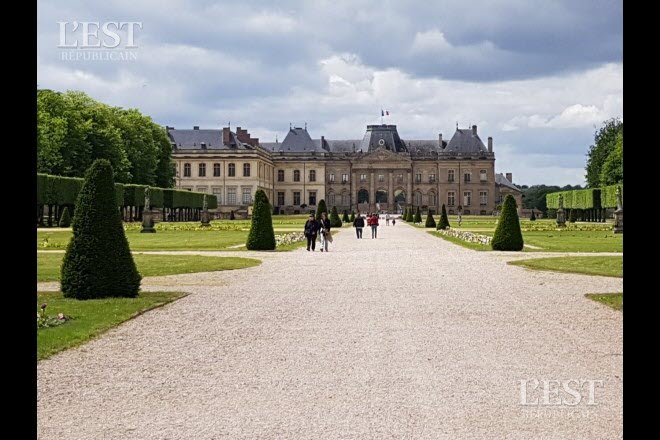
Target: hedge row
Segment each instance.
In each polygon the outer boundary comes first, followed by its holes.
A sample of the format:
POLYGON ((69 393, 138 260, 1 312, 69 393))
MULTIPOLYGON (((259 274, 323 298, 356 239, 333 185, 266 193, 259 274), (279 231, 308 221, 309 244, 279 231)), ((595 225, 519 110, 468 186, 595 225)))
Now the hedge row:
POLYGON ((546 195, 546 202, 548 209, 558 209, 559 205, 559 194, 563 195, 564 209, 591 209, 616 208, 616 186, 620 186, 623 195, 623 184, 619 184, 601 188, 565 191, 550 193, 546 195))
MULTIPOLYGON (((38 173, 37 178, 37 205, 74 205, 83 183, 83 178, 55 176, 38 173)), ((150 204, 152 208, 203 208, 204 193, 193 192, 185 190, 179 190, 150 187, 150 204)), ((135 206, 140 207, 144 206, 145 185, 123 184, 116 183, 115 188, 118 206, 135 206)), ((217 199, 215 195, 206 194, 208 209, 217 209, 217 199)))
POLYGON ((601 205, 606 208, 617 208, 616 186, 619 186, 621 191, 621 198, 623 204, 623 196, 624 188, 622 183, 617 185, 612 185, 601 188, 600 198, 601 200, 601 205))

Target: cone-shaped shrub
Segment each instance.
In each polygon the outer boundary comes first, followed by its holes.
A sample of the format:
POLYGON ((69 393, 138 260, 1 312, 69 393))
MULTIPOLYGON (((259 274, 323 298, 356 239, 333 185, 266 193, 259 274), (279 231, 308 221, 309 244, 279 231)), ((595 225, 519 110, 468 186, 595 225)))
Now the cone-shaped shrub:
POLYGON ((340 218, 339 217, 338 212, 336 206, 333 206, 330 216, 330 223, 331 227, 336 228, 341 228, 342 226, 342 222, 340 218))
POLYGON ((321 219, 321 214, 322 212, 326 212, 326 215, 328 215, 328 212, 326 204, 324 200, 325 199, 321 199, 318 204, 316 214, 316 219, 317 221, 321 219))
POLYGON ((519 219, 516 208, 516 203, 512 195, 508 195, 505 199, 495 232, 491 244, 493 250, 508 251, 521 251, 524 244, 519 219))
POLYGON ((232 209, 230 212, 230 220, 235 220, 235 217, 234 212, 232 209))
POLYGON ((570 212, 569 218, 569 222, 574 223, 577 221, 577 209, 571 209, 570 212))
POLYGON ((350 218, 349 218, 347 210, 344 210, 343 215, 342 222, 346 223, 350 222, 350 218))
POLYGON ((532 211, 530 219, 530 221, 535 221, 536 219, 535 213, 533 209, 532 211))
POLYGON ((444 204, 443 203, 441 210, 441 216, 437 226, 437 230, 445 230, 450 227, 446 209, 444 204))
POLYGON ((414 223, 421 223, 422 221, 421 213, 420 210, 419 206, 418 206, 415 213, 414 219, 414 223))
POLYGON ((352 212, 351 215, 350 220, 349 220, 351 223, 355 221, 355 212, 352 212))
POLYGON ((84 182, 77 199, 73 224, 73 236, 67 247, 61 270, 61 289, 64 296, 79 299, 87 299, 109 297, 134 297, 138 295, 141 278, 133 260, 118 211, 112 168, 108 160, 101 159, 95 161, 86 173, 84 182))
POLYGON ((263 190, 257 190, 255 194, 251 223, 251 227, 247 238, 246 247, 249 250, 274 250, 276 246, 275 236, 273 228, 271 214, 272 208, 266 195, 263 190))
POLYGON ((59 227, 68 228, 71 224, 71 218, 69 212, 68 207, 65 207, 60 217, 59 223, 59 227))
POLYGON ((407 221, 408 212, 408 208, 406 207, 404 210, 404 211, 401 218, 402 218, 403 221, 407 221))
POLYGON ((406 219, 407 222, 413 222, 414 218, 413 212, 411 207, 410 209, 409 207, 408 212, 406 219))
POLYGON ((426 220, 425 227, 430 228, 434 228, 436 227, 436 223, 430 211, 429 212, 426 220))

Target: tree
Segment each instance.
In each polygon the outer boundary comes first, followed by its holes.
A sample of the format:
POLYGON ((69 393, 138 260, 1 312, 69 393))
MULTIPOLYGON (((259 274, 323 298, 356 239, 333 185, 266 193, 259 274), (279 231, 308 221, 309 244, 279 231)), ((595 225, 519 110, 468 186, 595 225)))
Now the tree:
POLYGON ((531 221, 535 221, 536 219, 535 213, 533 208, 531 213, 530 220, 531 221))
POLYGON ((403 221, 407 221, 408 213, 408 209, 407 206, 404 210, 403 214, 402 215, 402 219, 403 221))
POLYGON ((491 242, 491 246, 493 250, 508 251, 522 251, 524 244, 515 200, 511 194, 506 196, 496 229, 491 242))
POLYGON ((344 210, 343 215, 342 222, 346 223, 350 222, 350 219, 348 215, 348 211, 346 210, 344 210))
POLYGON ((618 184, 623 182, 623 132, 619 132, 617 136, 615 147, 608 156, 603 164, 600 179, 600 185, 603 186, 618 184))
POLYGON ((414 217, 412 208, 409 208, 408 211, 406 221, 411 223, 414 222, 414 217))
POLYGON ((69 212, 68 207, 64 207, 64 209, 60 217, 59 223, 59 227, 67 228, 70 227, 71 223, 71 218, 69 212))
POLYGON ((425 222, 425 227, 430 228, 434 228, 436 227, 436 223, 431 213, 431 211, 429 211, 427 215, 426 224, 425 222))
POLYGON ((603 126, 594 134, 594 144, 589 147, 586 169, 586 173, 585 177, 589 188, 597 188, 603 185, 601 178, 604 164, 612 152, 616 147, 618 135, 623 136, 623 122, 617 118, 613 118, 605 121, 603 126))
POLYGON ((354 210, 351 214, 350 221, 351 223, 355 221, 355 214, 354 210))
POLYGON ((420 210, 419 205, 416 209, 415 215, 414 218, 414 223, 421 223, 422 221, 421 213, 420 210))
POLYGON ((61 270, 61 289, 65 297, 85 299, 108 297, 134 297, 138 295, 141 277, 137 270, 125 235, 117 205, 112 166, 108 160, 99 159, 95 161, 85 175, 85 180, 78 196, 73 223, 73 236, 67 247, 61 270))
POLYGON ((438 223, 437 228, 439 230, 445 230, 450 227, 450 225, 448 219, 447 212, 444 204, 443 203, 441 210, 441 217, 438 223))
POLYGON ((340 228, 342 227, 342 222, 340 218, 339 217, 338 212, 336 206, 333 206, 330 216, 330 223, 331 227, 340 228))
POLYGON ((316 218, 317 221, 321 219, 321 213, 324 212, 325 212, 327 216, 328 212, 326 204, 323 198, 319 202, 317 207, 316 218))
POLYGON ((271 214, 272 208, 266 195, 263 190, 257 190, 255 195, 250 229, 245 247, 249 250, 274 250, 276 246, 275 236, 273 228, 271 214))

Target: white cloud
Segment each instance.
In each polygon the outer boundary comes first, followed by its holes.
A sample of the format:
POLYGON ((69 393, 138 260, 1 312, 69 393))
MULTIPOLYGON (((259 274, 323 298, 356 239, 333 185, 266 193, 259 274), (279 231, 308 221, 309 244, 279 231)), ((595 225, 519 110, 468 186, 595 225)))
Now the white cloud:
POLYGON ((451 46, 446 39, 443 33, 437 29, 433 29, 428 31, 416 33, 412 46, 412 51, 418 53, 425 53, 429 55, 434 55, 451 49, 451 46))

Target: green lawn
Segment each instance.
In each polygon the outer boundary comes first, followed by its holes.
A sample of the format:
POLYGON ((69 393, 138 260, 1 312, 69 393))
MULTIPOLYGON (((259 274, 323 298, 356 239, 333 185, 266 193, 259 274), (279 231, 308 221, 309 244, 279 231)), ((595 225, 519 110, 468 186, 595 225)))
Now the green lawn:
POLYGON ((61 312, 74 318, 59 326, 48 328, 39 329, 37 333, 37 354, 38 360, 45 359, 60 351, 79 345, 118 325, 123 322, 149 310, 163 305, 187 295, 179 292, 141 292, 138 298, 112 298, 93 300, 80 300, 64 298, 60 292, 37 292, 37 298, 38 304, 47 303, 47 315, 56 315, 61 312))
MULTIPOLYGON (((205 256, 195 255, 155 255, 133 254, 139 272, 144 276, 154 276, 187 273, 206 272, 239 269, 256 266, 262 264, 260 260, 250 258, 205 256)), ((58 281, 60 276, 60 270, 64 253, 41 253, 37 252, 37 271, 38 281, 58 281)))
POLYGON ((525 267, 532 269, 584 274, 593 275, 598 275, 614 277, 623 277, 623 257, 617 256, 598 256, 590 257, 556 257, 548 258, 528 259, 508 262, 508 264, 525 267))
POLYGON ((606 305, 616 310, 623 311, 623 293, 608 293, 606 294, 585 294, 586 297, 606 305))

